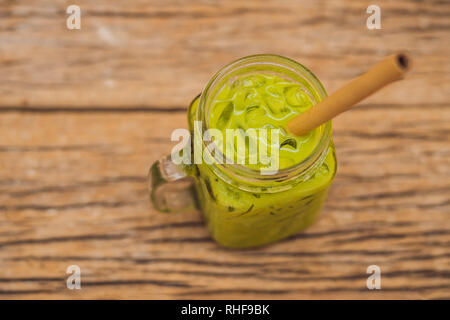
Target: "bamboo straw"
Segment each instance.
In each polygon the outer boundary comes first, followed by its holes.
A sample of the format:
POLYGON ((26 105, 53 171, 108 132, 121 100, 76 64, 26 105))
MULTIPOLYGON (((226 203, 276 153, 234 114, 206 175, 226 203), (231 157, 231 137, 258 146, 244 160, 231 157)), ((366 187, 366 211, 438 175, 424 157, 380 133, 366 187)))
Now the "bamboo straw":
POLYGON ((411 67, 412 60, 409 54, 405 52, 399 52, 388 57, 373 67, 368 71, 362 75, 356 78, 310 109, 289 121, 288 125, 288 130, 292 133, 299 136, 303 135, 345 111, 349 109, 357 103, 369 96, 388 84, 400 79, 411 67))

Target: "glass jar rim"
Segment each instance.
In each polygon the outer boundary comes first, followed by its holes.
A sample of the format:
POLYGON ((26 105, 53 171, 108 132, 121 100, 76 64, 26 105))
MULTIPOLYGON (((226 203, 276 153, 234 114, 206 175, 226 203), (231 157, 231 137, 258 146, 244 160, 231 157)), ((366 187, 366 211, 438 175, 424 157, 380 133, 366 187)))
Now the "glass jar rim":
MULTIPOLYGON (((214 161, 211 168, 215 174, 227 182, 233 184, 240 181, 239 188, 249 191, 255 191, 255 188, 260 189, 277 182, 276 188, 270 188, 269 192, 275 192, 286 189, 288 185, 294 181, 307 179, 311 173, 322 163, 327 155, 332 133, 332 126, 331 120, 322 125, 323 129, 319 141, 310 154, 302 161, 290 167, 278 170, 277 173, 269 175, 262 175, 259 170, 252 169, 236 163, 230 164, 224 162, 214 161)), ((242 57, 222 67, 210 80, 201 94, 196 115, 197 120, 202 120, 200 136, 208 129, 206 115, 206 105, 211 90, 224 79, 237 69, 259 64, 268 65, 281 68, 286 68, 307 81, 317 94, 320 101, 327 97, 326 91, 321 83, 318 79, 311 71, 301 64, 289 58, 273 54, 259 54, 242 57)), ((208 142, 203 140, 203 152, 208 153, 208 156, 214 158, 207 147, 208 142)))

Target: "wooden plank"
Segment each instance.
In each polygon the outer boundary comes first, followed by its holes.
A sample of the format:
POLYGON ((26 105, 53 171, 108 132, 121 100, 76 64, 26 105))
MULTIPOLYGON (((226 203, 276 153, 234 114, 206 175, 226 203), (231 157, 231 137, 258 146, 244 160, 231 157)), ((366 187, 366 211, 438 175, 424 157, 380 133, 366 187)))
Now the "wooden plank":
POLYGON ((0 112, 1 143, 0 152, 0 298, 336 298, 450 298, 449 264, 450 260, 449 185, 450 152, 449 145, 450 105, 405 105, 369 105, 343 115, 335 123, 335 140, 339 163, 338 174, 319 221, 304 233, 265 248, 249 250, 226 250, 211 241, 198 213, 169 215, 155 212, 148 203, 145 177, 149 164, 170 151, 170 133, 174 128, 187 126, 184 112, 59 112, 0 112), (372 264, 380 265, 382 272, 382 290, 370 291, 366 289, 366 268, 372 264), (74 263, 82 269, 82 290, 66 289, 66 268, 74 263))
POLYGON ((72 2, 61 0, 4 1, 0 3, 0 67, 0 107, 16 110, 23 108, 177 108, 188 105, 190 101, 205 85, 210 77, 223 65, 243 56, 258 53, 275 53, 290 57, 309 67, 323 82, 330 92, 365 70, 386 55, 398 49, 409 49, 416 58, 415 68, 405 81, 384 90, 371 99, 370 103, 442 103, 448 101, 450 64, 448 60, 450 48, 444 44, 450 40, 448 18, 450 11, 450 3, 445 1, 419 1, 407 0, 382 2, 382 30, 368 31, 366 25, 368 1, 263 1, 189 1, 189 5, 167 0, 148 1, 138 0, 118 2, 80 0, 76 2, 82 9, 82 30, 67 30, 65 8, 72 2))
POLYGON ((77 1, 82 9, 82 31, 69 31, 65 27, 67 1, 1 1, 0 6, 0 216, 0 298, 430 298, 450 298, 449 255, 450 226, 449 145, 450 122, 448 45, 450 4, 444 1, 394 1, 381 3, 383 30, 368 31, 365 27, 367 1, 263 1, 190 1, 188 6, 175 1, 77 1), (385 89, 351 112, 340 116, 334 123, 339 169, 319 222, 304 233, 266 248, 242 251, 224 250, 211 241, 198 213, 166 215, 154 211, 148 203, 145 177, 149 164, 170 151, 170 134, 173 129, 186 126, 185 108, 219 67, 246 54, 270 52, 292 57, 312 69, 331 92, 393 50, 409 48, 417 60, 413 71, 405 80, 385 89), (65 285, 67 265, 78 264, 82 270, 82 291, 69 291, 65 285), (366 268, 373 263, 382 268, 382 291, 366 290, 366 268))

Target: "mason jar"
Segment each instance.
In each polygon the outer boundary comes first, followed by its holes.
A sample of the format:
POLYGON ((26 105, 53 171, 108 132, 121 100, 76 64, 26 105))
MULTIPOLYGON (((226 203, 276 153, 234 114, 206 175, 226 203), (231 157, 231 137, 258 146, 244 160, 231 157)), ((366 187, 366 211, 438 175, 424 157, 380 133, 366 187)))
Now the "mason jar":
MULTIPOLYGON (((316 129, 320 138, 310 154, 301 162, 270 175, 266 175, 242 165, 217 162, 192 164, 175 164, 171 156, 167 156, 153 164, 149 173, 149 183, 151 200, 157 210, 165 212, 179 212, 195 209, 200 210, 211 236, 221 245, 232 248, 254 247, 268 244, 295 234, 305 229, 315 221, 326 199, 327 193, 336 173, 337 165, 332 136, 332 125, 330 121, 316 129)), ((208 83, 202 93, 193 100, 188 111, 188 123, 191 136, 197 135, 201 137, 208 128, 208 117, 214 97, 224 85, 241 76, 264 73, 282 77, 298 84, 309 94, 315 104, 326 97, 326 91, 314 74, 302 65, 292 60, 281 56, 264 54, 245 57, 232 62, 217 72, 208 83), (194 121, 201 121, 202 126, 194 126, 194 121)), ((214 157, 206 146, 207 142, 197 145, 191 141, 190 153, 201 146, 206 156, 214 157)))

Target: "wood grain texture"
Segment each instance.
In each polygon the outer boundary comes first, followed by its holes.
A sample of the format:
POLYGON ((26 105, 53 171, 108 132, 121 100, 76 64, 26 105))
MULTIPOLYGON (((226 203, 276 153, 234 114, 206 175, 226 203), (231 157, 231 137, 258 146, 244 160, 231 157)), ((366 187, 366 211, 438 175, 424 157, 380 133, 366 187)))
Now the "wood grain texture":
MULTIPOLYGON (((220 67, 242 56, 258 53, 277 53, 297 60, 312 70, 331 92, 395 50, 408 48, 416 59, 415 69, 404 83, 409 87, 408 99, 417 103, 440 102, 446 98, 450 89, 448 78, 449 70, 449 22, 450 6, 447 1, 384 1, 382 7, 382 30, 368 31, 366 25, 368 3, 364 0, 330 1, 247 1, 185 1, 165 0, 101 1, 80 0, 76 2, 82 10, 82 30, 67 30, 65 8, 73 2, 57 0, 0 1, 1 30, 0 40, 1 92, 3 105, 37 107, 177 107, 187 105, 220 67)), ((399 91, 400 86, 394 85, 372 98, 372 102, 404 103, 405 97, 399 91)))
POLYGON ((188 6, 180 1, 77 1, 83 10, 82 31, 65 30, 65 1, 29 1, 1 1, 0 6, 0 231, 0 298, 146 298, 150 299, 217 298, 360 298, 365 299, 398 298, 450 299, 450 131, 448 17, 450 7, 447 1, 390 1, 382 3, 383 30, 372 31, 365 29, 367 1, 263 1, 190 1, 188 6), (249 250, 226 250, 211 241, 198 213, 166 215, 153 211, 148 200, 146 174, 150 163, 171 151, 170 134, 174 128, 186 127, 185 107, 220 66, 248 53, 273 52, 291 57, 312 68, 330 92, 387 54, 399 48, 409 48, 418 62, 408 79, 395 84, 334 121, 334 138, 338 159, 338 173, 318 222, 305 232, 271 246, 249 250), (82 290, 67 290, 65 269, 74 263, 82 269, 82 290), (374 263, 382 269, 382 290, 368 291, 366 268, 374 263))

